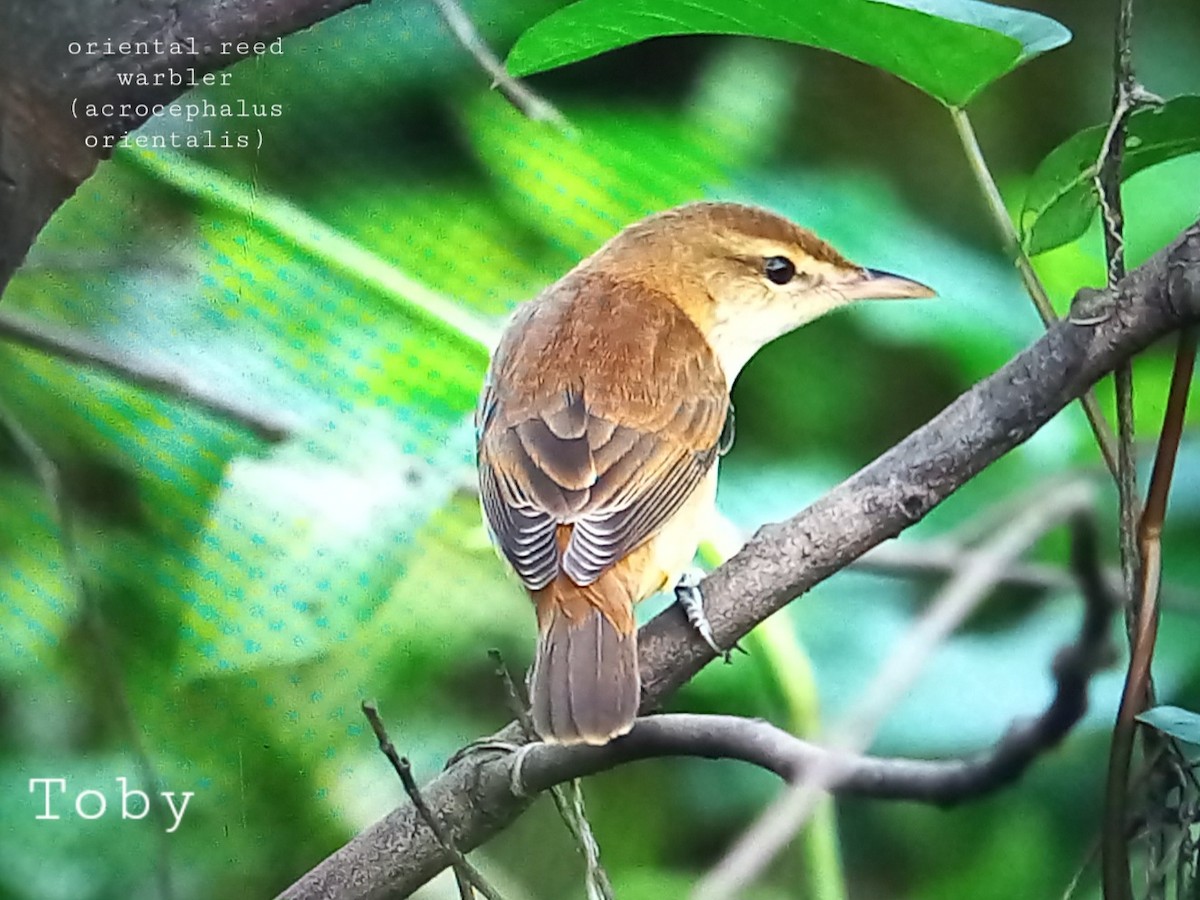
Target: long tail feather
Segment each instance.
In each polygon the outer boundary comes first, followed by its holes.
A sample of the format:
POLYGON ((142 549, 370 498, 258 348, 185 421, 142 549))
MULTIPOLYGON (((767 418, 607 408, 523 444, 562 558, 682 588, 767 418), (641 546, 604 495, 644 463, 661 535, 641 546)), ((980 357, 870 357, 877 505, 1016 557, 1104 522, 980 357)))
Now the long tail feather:
POLYGON ((530 694, 534 727, 546 742, 602 744, 629 731, 637 715, 640 693, 635 630, 620 630, 605 613, 591 603, 563 605, 557 596, 550 609, 540 616, 539 642, 531 682, 530 694))

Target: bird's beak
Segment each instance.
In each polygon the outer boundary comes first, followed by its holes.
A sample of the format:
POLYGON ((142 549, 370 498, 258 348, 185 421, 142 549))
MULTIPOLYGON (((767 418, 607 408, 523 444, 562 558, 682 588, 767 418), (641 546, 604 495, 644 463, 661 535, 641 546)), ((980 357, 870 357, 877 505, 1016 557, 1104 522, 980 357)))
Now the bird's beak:
POLYGON ((849 299, 911 299, 936 297, 936 292, 926 285, 905 277, 880 270, 862 269, 855 276, 839 285, 838 290, 849 299))

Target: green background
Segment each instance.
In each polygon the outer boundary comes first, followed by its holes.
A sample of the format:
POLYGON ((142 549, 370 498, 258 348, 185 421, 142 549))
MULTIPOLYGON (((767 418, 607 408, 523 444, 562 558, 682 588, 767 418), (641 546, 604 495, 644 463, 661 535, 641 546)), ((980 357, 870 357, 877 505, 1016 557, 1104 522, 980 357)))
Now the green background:
MULTIPOLYGON (((293 437, 273 446, 212 415, 61 360, 0 344, 0 399, 57 462, 74 516, 86 605, 73 585, 50 504, 14 440, 0 432, 0 899, 45 900, 152 896, 165 858, 176 897, 270 897, 401 800, 401 789, 365 727, 358 702, 373 697, 421 779, 434 775, 452 751, 509 719, 487 650, 496 646, 514 669, 529 664, 535 631, 528 603, 489 548, 473 493, 471 412, 493 336, 505 314, 637 216, 689 199, 718 198, 763 204, 809 225, 859 264, 900 271, 935 286, 939 301, 864 305, 776 341, 750 364, 734 390, 739 439, 722 466, 720 508, 744 530, 794 512, 891 445, 1040 334, 1037 318, 998 246, 945 109, 893 75, 820 50, 749 38, 689 36, 642 43, 530 79, 570 120, 572 133, 520 117, 453 41, 432 5, 379 1, 284 40, 285 53, 237 64, 232 85, 202 96, 282 104, 279 118, 148 123, 141 135, 262 129, 262 149, 148 154, 122 148, 55 216, 4 297, 5 308, 79 331, 134 358, 174 363, 214 392, 294 423, 293 437), (163 837, 160 822, 119 820, 117 776, 139 779, 147 757, 167 790, 197 792, 177 833, 163 837), (39 821, 29 778, 67 777, 61 821, 39 821), (69 798, 84 788, 106 792, 111 813, 93 822, 73 816, 69 798)), ((839 829, 851 897, 1059 897, 1096 839, 1107 738, 1121 679, 1116 666, 1092 685, 1093 710, 1075 734, 1013 789, 953 811, 858 799, 839 804, 839 829)), ((939 652, 872 749, 931 757, 979 750, 1049 698, 1049 662, 1078 624, 1078 598, 1002 591, 939 652)), ((588 802, 604 859, 621 900, 682 896, 774 794, 773 778, 734 764, 686 760, 637 764, 586 782, 588 802)), ((1030 174, 1053 146, 1107 117, 1112 19, 1089 0, 1039 3, 1076 37, 981 93, 969 108, 1010 210, 1019 211, 1030 174)), ((785 631, 810 654, 825 721, 847 707, 939 583, 843 572, 787 609, 785 631)), ((1072 408, 934 512, 905 539, 956 539, 956 530, 1075 472, 1096 479, 1102 522, 1115 523, 1113 493, 1080 410, 1072 408)), ((1193 403, 1166 532, 1166 608, 1155 674, 1164 699, 1195 709, 1200 702, 1200 451, 1193 403)), ((581 860, 547 800, 474 857, 511 898, 583 897, 581 860)), ((788 726, 793 673, 764 649, 707 670, 672 699, 671 708, 762 716, 788 726)), ((1126 186, 1130 264, 1137 264, 1194 219, 1200 204, 1200 154, 1146 169, 1126 186)), ((1200 6, 1146 3, 1137 18, 1136 60, 1142 82, 1163 96, 1200 91, 1200 6)), ((1035 259, 1060 312, 1078 286, 1103 282, 1103 248, 1095 221, 1080 239, 1035 259)), ((1137 431, 1148 459, 1161 420, 1171 353, 1157 347, 1137 361, 1137 431)), ((501 52, 555 4, 466 3, 485 36, 501 52)), ((749 898, 803 897, 800 854, 790 850, 749 898)), ((1061 567, 1067 543, 1057 534, 1036 555, 1061 567)), ((1106 560, 1115 561, 1115 525, 1108 526, 1106 560)), ((1093 864, 1079 894, 1095 895, 1093 864)))

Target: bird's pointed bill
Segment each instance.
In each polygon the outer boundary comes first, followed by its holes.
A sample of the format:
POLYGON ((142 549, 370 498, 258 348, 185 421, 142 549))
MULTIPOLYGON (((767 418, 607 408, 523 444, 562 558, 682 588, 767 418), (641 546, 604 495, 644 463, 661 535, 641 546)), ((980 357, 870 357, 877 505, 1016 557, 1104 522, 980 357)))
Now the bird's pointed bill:
POLYGON ((839 290, 849 299, 906 299, 929 298, 937 296, 933 289, 922 283, 909 278, 885 271, 872 269, 863 269, 860 276, 839 286, 839 290))

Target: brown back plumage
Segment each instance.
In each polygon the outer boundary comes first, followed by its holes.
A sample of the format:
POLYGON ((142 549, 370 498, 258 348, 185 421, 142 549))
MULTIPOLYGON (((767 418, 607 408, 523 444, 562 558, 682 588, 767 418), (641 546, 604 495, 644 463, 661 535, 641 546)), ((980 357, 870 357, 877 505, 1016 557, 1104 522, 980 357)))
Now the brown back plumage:
POLYGON ((495 354, 477 412, 478 456, 482 501, 491 534, 534 598, 539 620, 539 645, 531 689, 535 725, 544 738, 566 742, 601 742, 628 729, 637 713, 639 688, 632 604, 642 599, 639 584, 612 568, 647 541, 681 506, 714 464, 728 407, 728 386, 707 342, 689 318, 666 297, 602 272, 577 270, 519 311, 495 354), (582 302, 602 306, 580 315, 582 302))
POLYGON ((499 547, 530 589, 543 588, 561 570, 580 585, 593 583, 603 571, 647 539, 679 507, 713 464, 728 407, 727 386, 708 344, 686 315, 666 298, 607 276, 583 274, 568 278, 521 309, 494 357, 477 415, 480 478, 485 514, 499 547), (557 553, 555 527, 561 523, 574 526, 566 549, 557 553), (579 315, 576 303, 605 304, 602 314, 579 315))

